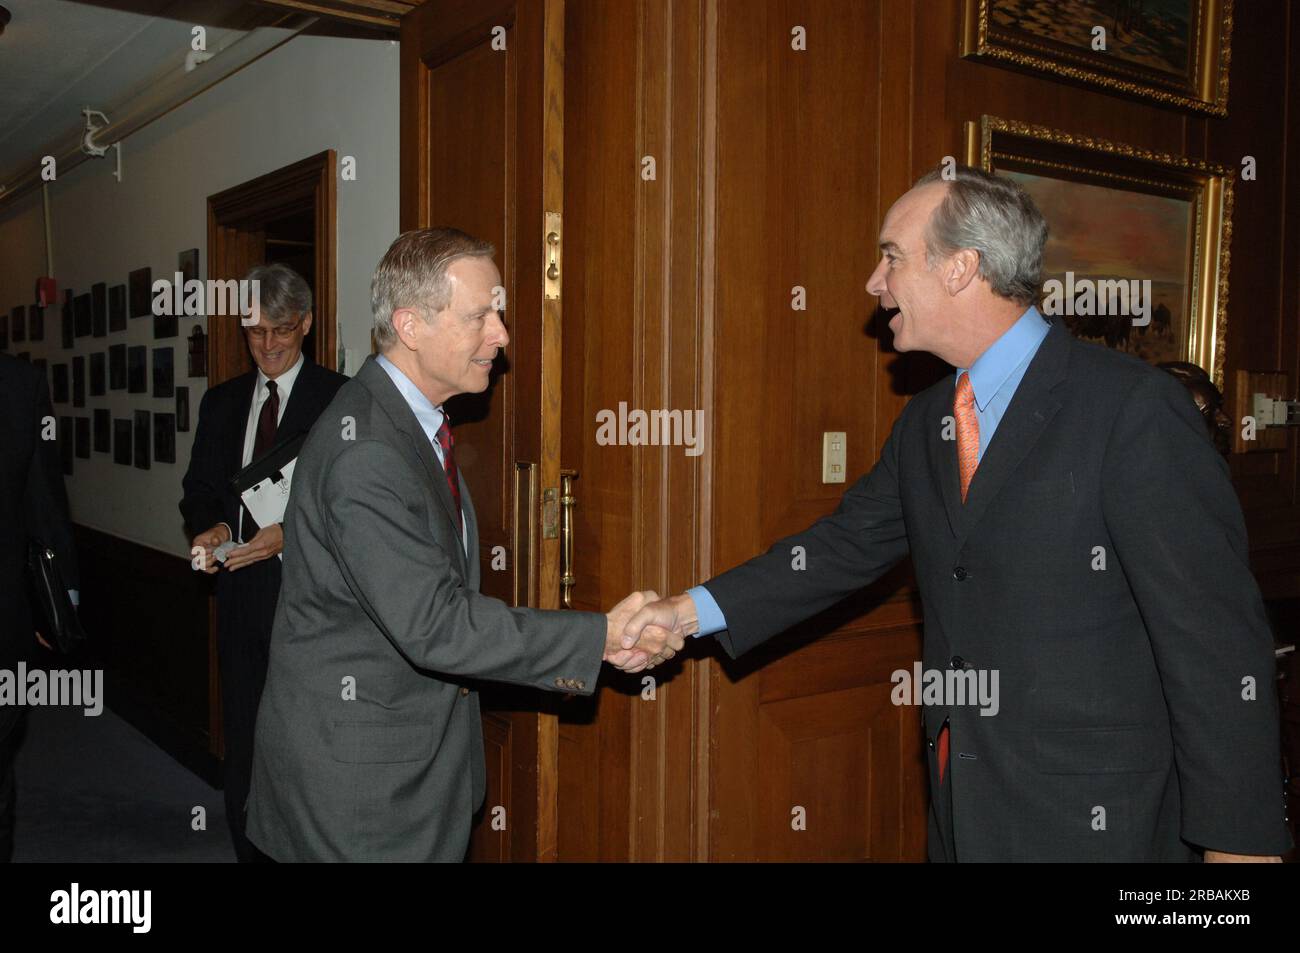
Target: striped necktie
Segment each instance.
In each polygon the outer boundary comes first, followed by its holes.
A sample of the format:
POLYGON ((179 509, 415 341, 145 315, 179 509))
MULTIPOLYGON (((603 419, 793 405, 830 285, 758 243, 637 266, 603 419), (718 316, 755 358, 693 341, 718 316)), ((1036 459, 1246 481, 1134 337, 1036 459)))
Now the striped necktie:
POLYGON ((442 450, 442 456, 443 468, 456 511, 456 529, 459 536, 462 528, 462 509, 457 466, 454 457, 454 439, 451 432, 449 417, 444 411, 442 423, 436 434, 437 441, 442 450))

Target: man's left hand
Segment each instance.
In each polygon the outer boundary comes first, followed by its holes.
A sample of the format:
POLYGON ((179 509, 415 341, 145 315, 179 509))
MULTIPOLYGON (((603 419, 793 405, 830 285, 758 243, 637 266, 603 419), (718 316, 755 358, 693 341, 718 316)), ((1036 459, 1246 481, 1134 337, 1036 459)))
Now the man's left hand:
POLYGON ((283 533, 281 524, 276 523, 260 529, 250 541, 230 551, 224 563, 226 570, 234 571, 256 562, 277 556, 283 549, 283 533))
POLYGON ((1204 854, 1204 862, 1209 863, 1281 863, 1281 856, 1267 856, 1245 855, 1206 850, 1204 854))

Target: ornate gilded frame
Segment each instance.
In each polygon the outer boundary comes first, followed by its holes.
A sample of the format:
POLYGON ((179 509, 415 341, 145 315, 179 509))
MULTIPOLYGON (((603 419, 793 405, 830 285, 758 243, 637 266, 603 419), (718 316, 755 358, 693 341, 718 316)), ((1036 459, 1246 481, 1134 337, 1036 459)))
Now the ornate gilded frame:
POLYGON ((1083 50, 1075 51, 1022 31, 1008 30, 991 21, 991 0, 964 0, 961 56, 989 61, 1078 82, 1115 92, 1153 101, 1168 106, 1220 117, 1227 116, 1229 71, 1234 0, 1196 0, 1196 24, 1189 44, 1190 76, 1185 78, 1083 50))
POLYGON ((1193 253, 1190 269, 1188 337, 1183 358, 1206 369, 1216 386, 1223 390, 1233 199, 1233 173, 1227 167, 1197 159, 1154 152, 1125 144, 986 115, 966 123, 966 164, 994 172, 1004 169, 1185 199, 1193 203, 1193 253))

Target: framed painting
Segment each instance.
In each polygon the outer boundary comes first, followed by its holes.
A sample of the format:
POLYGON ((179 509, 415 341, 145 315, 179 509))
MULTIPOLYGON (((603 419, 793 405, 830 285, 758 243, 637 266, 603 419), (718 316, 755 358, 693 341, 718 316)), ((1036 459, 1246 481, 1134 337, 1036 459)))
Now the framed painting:
POLYGON ((1015 179, 1031 195, 1047 219, 1050 231, 1044 254, 1044 295, 1039 309, 1054 320, 1060 317, 1075 336, 1130 353, 1150 362, 1187 361, 1201 366, 1222 390, 1228 300, 1233 171, 1219 165, 985 115, 979 122, 967 122, 966 163, 1015 179))
POLYGON ((1042 0, 964 0, 962 55, 1213 116, 1226 116, 1234 0, 1042 0))

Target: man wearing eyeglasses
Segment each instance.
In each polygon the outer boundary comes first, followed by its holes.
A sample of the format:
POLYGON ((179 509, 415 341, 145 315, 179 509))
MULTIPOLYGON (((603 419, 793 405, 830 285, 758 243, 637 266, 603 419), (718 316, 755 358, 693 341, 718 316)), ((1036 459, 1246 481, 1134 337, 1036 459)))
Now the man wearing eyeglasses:
POLYGON ((258 526, 229 484, 232 475, 278 446, 309 430, 347 378, 306 359, 301 348, 312 324, 312 292, 302 277, 285 265, 255 266, 244 279, 258 282, 259 319, 243 329, 255 370, 210 388, 203 396, 180 508, 194 547, 201 549, 200 571, 217 575, 218 647, 223 703, 225 803, 236 854, 241 862, 261 860, 261 853, 244 837, 245 809, 251 775, 253 730, 266 673, 271 630, 281 583, 282 525, 258 526), (217 547, 232 540, 238 544, 221 564, 212 556, 217 547))

